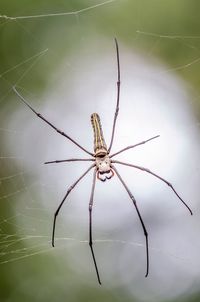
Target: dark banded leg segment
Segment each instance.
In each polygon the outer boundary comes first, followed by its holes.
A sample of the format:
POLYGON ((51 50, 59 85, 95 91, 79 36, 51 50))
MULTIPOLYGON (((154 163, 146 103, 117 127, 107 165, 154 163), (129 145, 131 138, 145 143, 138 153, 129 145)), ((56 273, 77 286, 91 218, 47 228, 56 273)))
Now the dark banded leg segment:
POLYGON ((59 212, 66 199, 72 190, 78 183, 91 169, 95 167, 95 164, 93 164, 74 182, 68 190, 61 202, 56 211, 54 215, 53 225, 52 238, 52 246, 54 247, 55 230, 56 224, 56 220, 59 212))
POLYGON ((58 163, 68 162, 83 161, 95 161, 95 159, 80 159, 74 158, 72 159, 60 160, 48 161, 43 164, 47 164, 58 163))
POLYGON ((92 232, 92 212, 94 197, 94 193, 96 181, 96 170, 95 168, 93 176, 93 180, 91 194, 89 204, 89 244, 93 260, 95 268, 98 281, 98 282, 101 286, 101 282, 99 273, 96 260, 94 253, 93 247, 92 232))
POLYGON ((88 151, 69 136, 66 133, 59 129, 45 118, 45 117, 34 109, 25 99, 17 90, 15 86, 14 85, 13 90, 25 105, 30 108, 31 111, 46 123, 50 126, 57 132, 63 136, 65 137, 72 142, 78 147, 88 154, 92 156, 94 155, 92 153, 88 151))
POLYGON ((120 175, 116 168, 112 165, 112 169, 114 170, 120 181, 124 187, 132 201, 134 205, 140 221, 143 229, 146 243, 146 272, 145 277, 147 277, 149 272, 149 251, 148 238, 148 234, 145 226, 141 215, 137 205, 136 202, 136 201, 133 195, 129 189, 120 175))
POLYGON ((117 55, 117 99, 115 112, 114 117, 112 131, 110 144, 108 149, 108 153, 110 153, 112 147, 114 136, 116 124, 116 122, 119 110, 120 91, 121 80, 120 77, 120 66, 119 53, 119 49, 117 39, 115 38, 116 51, 117 55))
POLYGON ((155 136, 149 139, 143 141, 134 145, 128 146, 113 154, 109 156, 111 158, 123 152, 132 148, 134 148, 140 145, 142 145, 154 139, 159 137, 161 135, 156 135, 158 136, 155 136))
POLYGON ((143 167, 127 163, 121 162, 122 161, 112 160, 112 163, 116 163, 127 166, 135 168, 148 173, 159 179, 170 187, 175 194, 185 207, 187 208, 191 215, 193 215, 193 213, 189 206, 186 203, 180 196, 174 188, 172 184, 165 179, 148 169, 143 167))

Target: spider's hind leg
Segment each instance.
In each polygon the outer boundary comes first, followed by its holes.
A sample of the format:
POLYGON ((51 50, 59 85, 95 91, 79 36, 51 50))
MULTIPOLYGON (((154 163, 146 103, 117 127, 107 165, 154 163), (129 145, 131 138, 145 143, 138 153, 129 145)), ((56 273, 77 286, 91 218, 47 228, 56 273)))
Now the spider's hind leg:
POLYGON ((101 282, 99 273, 96 260, 94 253, 93 247, 92 232, 92 212, 94 197, 94 193, 96 181, 96 170, 95 168, 93 176, 93 180, 91 194, 89 204, 89 244, 93 260, 95 268, 98 281, 101 286, 101 282))
POLYGON ((93 168, 94 168, 95 165, 93 164, 71 185, 61 202, 58 207, 55 213, 54 214, 53 226, 52 235, 52 244, 53 248, 55 246, 54 242, 55 237, 55 233, 56 223, 57 217, 61 208, 66 200, 66 199, 70 193, 82 178, 84 178, 85 175, 93 168))
POLYGON ((134 205, 139 218, 140 222, 142 226, 145 238, 146 244, 146 272, 145 277, 147 277, 149 272, 149 252, 148 237, 148 233, 147 231, 141 215, 139 210, 135 199, 133 195, 126 184, 125 183, 121 176, 116 168, 112 165, 112 169, 114 170, 120 181, 124 187, 132 201, 134 205))
POLYGON ((163 182, 169 186, 174 193, 186 208, 187 208, 191 215, 193 215, 193 213, 191 209, 187 204, 180 196, 175 189, 171 183, 162 177, 148 169, 147 168, 136 165, 131 164, 123 162, 117 160, 113 160, 112 163, 116 163, 127 166, 132 167, 137 169, 148 173, 159 179, 163 182))

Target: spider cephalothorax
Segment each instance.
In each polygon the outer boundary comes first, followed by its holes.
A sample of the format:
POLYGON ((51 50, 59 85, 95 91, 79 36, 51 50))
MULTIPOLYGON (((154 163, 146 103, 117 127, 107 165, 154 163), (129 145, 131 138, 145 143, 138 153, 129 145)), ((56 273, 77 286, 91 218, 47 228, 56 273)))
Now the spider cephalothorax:
POLYGON ((106 179, 109 179, 114 176, 114 173, 112 169, 111 168, 111 161, 108 155, 106 155, 102 157, 96 157, 95 162, 96 162, 97 174, 97 178, 102 181, 106 181, 106 179))
POLYGON ((20 99, 41 119, 56 131, 76 145, 78 147, 91 156, 91 158, 74 158, 62 160, 56 160, 45 162, 45 164, 66 162, 85 161, 93 162, 91 166, 71 185, 63 198, 54 214, 52 238, 52 246, 54 246, 56 220, 60 210, 66 199, 74 187, 78 184, 80 180, 84 178, 88 172, 94 169, 91 193, 89 203, 89 244, 98 280, 101 285, 101 281, 93 248, 92 231, 92 210, 93 206, 96 177, 102 181, 109 179, 115 174, 127 192, 134 205, 144 233, 146 245, 146 272, 145 277, 147 277, 149 270, 149 255, 148 234, 135 198, 122 178, 114 164, 118 164, 128 166, 150 174, 159 179, 170 187, 172 190, 189 211, 192 216, 192 211, 190 208, 179 195, 174 188, 171 183, 166 180, 157 174, 146 168, 139 166, 111 159, 120 153, 146 143, 160 136, 157 135, 134 145, 128 146, 110 155, 114 137, 115 129, 119 108, 120 84, 120 74, 119 53, 117 40, 115 39, 117 58, 117 68, 118 72, 117 87, 117 99, 115 113, 113 122, 111 138, 109 147, 107 148, 103 135, 100 119, 97 113, 93 113, 91 116, 91 120, 94 133, 94 154, 87 150, 64 132, 60 130, 50 122, 42 115, 33 108, 16 89, 14 86, 13 89, 20 99))

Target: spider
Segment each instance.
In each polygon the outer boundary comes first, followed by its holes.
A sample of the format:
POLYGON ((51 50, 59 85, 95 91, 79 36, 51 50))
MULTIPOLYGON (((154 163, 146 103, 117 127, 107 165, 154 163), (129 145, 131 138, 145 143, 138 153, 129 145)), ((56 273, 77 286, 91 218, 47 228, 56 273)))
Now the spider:
POLYGON ((108 147, 105 142, 99 115, 96 113, 91 114, 91 121, 94 133, 94 153, 89 152, 72 138, 65 133, 64 131, 60 130, 32 107, 18 91, 15 86, 12 88, 21 101, 35 114, 56 131, 92 157, 93 158, 74 158, 61 160, 57 160, 45 162, 45 164, 79 161, 89 161, 93 162, 87 170, 70 186, 54 214, 52 236, 52 246, 54 247, 55 230, 57 217, 66 199, 70 193, 82 178, 83 179, 90 170, 94 169, 93 174, 92 186, 89 203, 89 244, 95 269, 98 282, 101 286, 101 281, 98 267, 93 248, 92 225, 92 214, 94 195, 96 180, 97 179, 103 182, 112 178, 116 173, 116 175, 132 201, 136 211, 144 233, 146 250, 146 270, 145 277, 147 277, 149 273, 149 252, 148 233, 135 198, 119 173, 114 164, 117 164, 135 168, 148 173, 159 179, 170 187, 174 193, 182 203, 189 211, 191 215, 193 214, 191 209, 176 191, 171 183, 157 174, 144 167, 112 159, 117 155, 129 149, 131 149, 144 144, 154 139, 159 137, 159 135, 150 138, 133 145, 128 146, 115 153, 110 154, 112 147, 115 133, 116 123, 119 111, 120 89, 121 80, 120 79, 120 68, 119 49, 117 39, 115 38, 115 42, 117 62, 117 94, 116 105, 113 122, 110 143, 108 147))

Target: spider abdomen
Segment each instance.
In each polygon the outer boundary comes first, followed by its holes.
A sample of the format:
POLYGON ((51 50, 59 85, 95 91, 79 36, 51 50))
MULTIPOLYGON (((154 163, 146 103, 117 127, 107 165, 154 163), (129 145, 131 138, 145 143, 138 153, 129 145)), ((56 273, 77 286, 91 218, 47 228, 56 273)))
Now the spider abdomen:
POLYGON ((91 116, 91 122, 93 127, 94 135, 94 152, 96 157, 101 157, 105 156, 108 152, 106 144, 104 138, 101 123, 99 115, 97 113, 93 113, 91 116))

